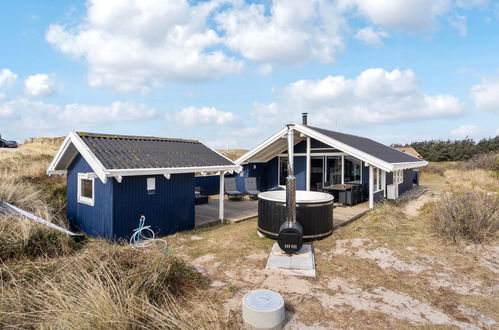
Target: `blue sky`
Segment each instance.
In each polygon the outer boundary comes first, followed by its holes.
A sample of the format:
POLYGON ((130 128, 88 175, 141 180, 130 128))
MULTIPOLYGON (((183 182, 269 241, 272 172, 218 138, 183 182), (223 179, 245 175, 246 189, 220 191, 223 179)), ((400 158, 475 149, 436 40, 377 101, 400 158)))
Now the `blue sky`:
POLYGON ((303 111, 309 112, 309 124, 370 137, 385 143, 401 143, 432 138, 453 139, 468 137, 477 139, 499 135, 499 3, 491 0, 369 0, 305 1, 291 0, 246 2, 242 0, 170 1, 139 0, 113 1, 92 0, 88 1, 21 1, 0 3, 0 132, 5 138, 20 140, 37 136, 61 136, 72 130, 199 139, 216 148, 250 148, 289 122, 299 122, 303 111))

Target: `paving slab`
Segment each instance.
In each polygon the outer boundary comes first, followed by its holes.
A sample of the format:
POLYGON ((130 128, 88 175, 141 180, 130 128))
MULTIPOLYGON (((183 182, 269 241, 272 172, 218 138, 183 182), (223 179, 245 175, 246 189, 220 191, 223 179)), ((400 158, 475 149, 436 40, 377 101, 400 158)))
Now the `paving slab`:
POLYGON ((306 244, 295 254, 290 255, 283 253, 277 243, 274 243, 271 250, 266 267, 266 270, 273 272, 279 272, 283 274, 290 275, 313 277, 316 277, 315 264, 315 258, 313 249, 311 245, 306 244))

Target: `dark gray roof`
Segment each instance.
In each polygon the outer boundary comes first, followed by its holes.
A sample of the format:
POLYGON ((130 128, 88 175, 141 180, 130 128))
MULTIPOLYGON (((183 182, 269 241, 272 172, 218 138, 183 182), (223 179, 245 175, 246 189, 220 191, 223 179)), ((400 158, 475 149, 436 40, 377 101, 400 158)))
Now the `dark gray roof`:
POLYGON ((234 165, 234 163, 210 149, 198 141, 192 140, 176 139, 152 137, 128 136, 76 132, 104 166, 108 169, 162 168, 183 167, 221 166, 234 165))
POLYGON ((331 138, 346 144, 354 148, 369 154, 377 158, 390 163, 417 162, 423 161, 419 159, 380 143, 372 140, 368 138, 347 134, 314 127, 308 126, 310 128, 318 132, 331 138))

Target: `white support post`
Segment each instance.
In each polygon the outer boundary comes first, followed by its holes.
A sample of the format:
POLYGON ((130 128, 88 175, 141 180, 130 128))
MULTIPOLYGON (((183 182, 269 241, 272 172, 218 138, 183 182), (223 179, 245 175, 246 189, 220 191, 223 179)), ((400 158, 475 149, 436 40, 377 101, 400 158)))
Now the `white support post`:
POLYGON ((380 170, 381 172, 381 185, 384 192, 384 196, 386 199, 386 172, 382 170, 380 170))
POLYGON ((311 168, 311 141, 310 137, 307 137, 307 141, 306 160, 306 191, 310 191, 310 178, 311 172, 310 174, 311 168))
POLYGON ((341 158, 341 164, 342 168, 341 173, 341 184, 344 184, 344 180, 345 168, 344 155, 342 155, 341 158))
POLYGON ((371 164, 369 167, 369 208, 371 208, 371 210, 374 206, 373 193, 373 167, 371 164))
POLYGON ((220 185, 219 190, 220 188, 219 197, 219 220, 223 222, 224 218, 224 176, 225 172, 221 170, 220 175, 220 185))

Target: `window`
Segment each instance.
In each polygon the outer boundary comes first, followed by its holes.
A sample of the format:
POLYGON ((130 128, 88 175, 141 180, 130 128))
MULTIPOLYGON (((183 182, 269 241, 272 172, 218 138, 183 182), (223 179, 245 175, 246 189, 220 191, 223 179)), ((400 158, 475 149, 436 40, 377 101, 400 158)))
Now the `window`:
POLYGON ((327 177, 326 181, 332 184, 338 184, 342 183, 342 156, 327 156, 327 172, 326 170, 327 177))
POLYGON ((279 157, 279 185, 284 186, 286 185, 286 178, 288 175, 288 158, 286 157, 279 157))
POLYGON ((156 187, 155 186, 155 178, 147 178, 147 193, 151 195, 154 194, 155 194, 156 187))
POLYGON ((395 170, 393 174, 393 183, 395 184, 399 184, 403 183, 403 171, 401 170, 395 170))
POLYGON ((77 200, 79 203, 86 204, 92 206, 94 206, 94 178, 89 178, 88 174, 84 173, 79 173, 78 176, 78 191, 77 200))
POLYGON ((345 168, 344 175, 344 182, 347 183, 361 183, 361 161, 349 156, 345 156, 344 159, 344 164, 345 168))
POLYGON ((384 175, 380 169, 375 167, 373 167, 373 188, 372 186, 373 192, 377 192, 382 190, 382 175, 384 175))

